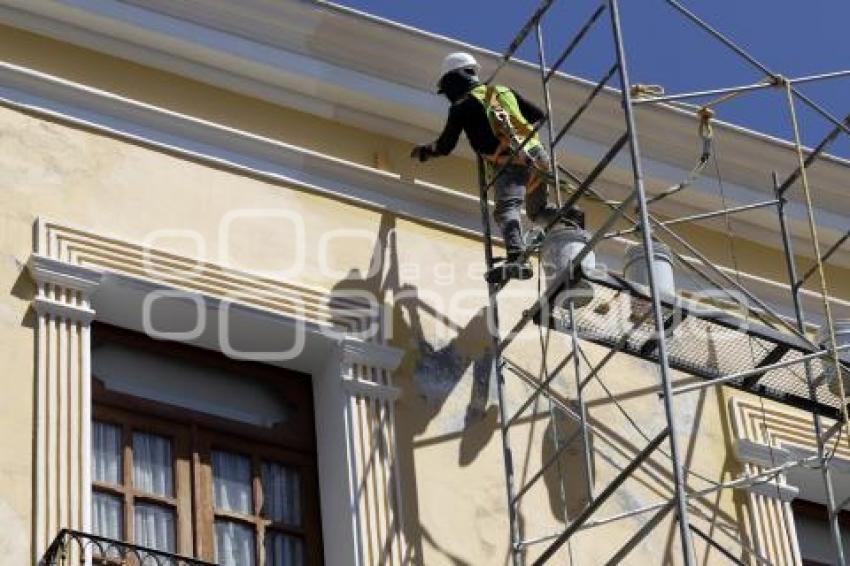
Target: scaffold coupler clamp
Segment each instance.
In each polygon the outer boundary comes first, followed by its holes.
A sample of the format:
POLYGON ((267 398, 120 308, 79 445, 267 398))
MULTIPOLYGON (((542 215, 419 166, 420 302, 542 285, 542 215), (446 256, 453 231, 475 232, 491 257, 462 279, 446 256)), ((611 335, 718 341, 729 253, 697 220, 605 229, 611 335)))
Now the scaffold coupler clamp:
POLYGON ((767 81, 771 84, 776 87, 786 87, 790 82, 788 78, 783 75, 779 74, 775 74, 767 78, 767 81))

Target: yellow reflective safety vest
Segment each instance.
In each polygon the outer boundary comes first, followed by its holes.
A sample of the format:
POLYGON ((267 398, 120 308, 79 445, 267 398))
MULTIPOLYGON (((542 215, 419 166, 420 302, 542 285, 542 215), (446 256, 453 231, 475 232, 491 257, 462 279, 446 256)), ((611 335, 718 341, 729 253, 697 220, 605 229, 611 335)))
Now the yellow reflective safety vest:
MULTIPOLYGON (((534 129, 520 112, 519 105, 513 92, 507 86, 489 85, 478 85, 468 93, 481 103, 494 134, 499 141, 499 147, 492 154, 482 156, 488 161, 494 164, 504 164, 512 151, 518 149, 534 129)), ((518 154, 511 160, 524 165, 534 165, 529 163, 528 152, 534 148, 541 148, 540 138, 535 133, 518 154)))
MULTIPOLYGON (((542 173, 549 173, 548 161, 542 161, 531 156, 530 151, 536 148, 542 148, 542 144, 532 126, 521 113, 517 99, 510 89, 503 86, 482 84, 473 88, 468 94, 481 102, 493 133, 499 141, 498 149, 489 155, 482 155, 488 165, 488 170, 492 173, 493 165, 502 166, 509 160, 513 163, 530 167, 542 173), (523 147, 523 142, 531 135, 523 147)), ((528 184, 536 188, 540 181, 538 177, 528 184)), ((545 155, 545 152, 533 152, 538 155, 545 155)))

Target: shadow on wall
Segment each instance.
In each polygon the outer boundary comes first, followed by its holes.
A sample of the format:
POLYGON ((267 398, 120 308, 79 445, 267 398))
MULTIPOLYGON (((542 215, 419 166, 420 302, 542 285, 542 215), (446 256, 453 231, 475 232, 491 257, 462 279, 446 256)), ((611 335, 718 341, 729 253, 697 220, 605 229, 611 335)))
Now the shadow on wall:
MULTIPOLYGON (((408 547, 406 563, 422 564, 423 543, 434 548, 453 564, 467 564, 442 546, 420 521, 418 485, 415 457, 417 441, 436 417, 455 423, 450 433, 441 436, 435 442, 459 441, 458 466, 466 466, 473 462, 497 431, 497 408, 489 406, 491 357, 486 322, 487 311, 483 307, 462 327, 420 299, 417 287, 402 283, 399 276, 399 264, 397 244, 394 232, 396 221, 393 215, 383 214, 367 275, 353 268, 332 288, 331 309, 342 315, 345 297, 373 295, 384 311, 384 320, 392 324, 391 344, 404 349, 406 354, 394 377, 395 383, 403 392, 396 409, 396 441, 404 504, 405 536, 408 547), (432 344, 423 325, 423 316, 428 316, 452 329, 455 336, 446 344, 437 348, 432 344), (470 379, 470 396, 465 407, 446 407, 446 402, 466 378, 470 379)), ((370 321, 363 319, 355 322, 356 327, 365 328, 370 321)), ((390 540, 383 547, 389 552, 390 540)))
MULTIPOLYGON (((394 377, 395 383, 403 392, 396 409, 396 441, 404 502, 405 536, 408 547, 407 562, 415 564, 423 563, 423 545, 429 546, 454 565, 467 563, 443 546, 420 520, 420 501, 416 462, 417 451, 425 447, 457 443, 457 465, 462 468, 471 465, 498 432, 498 408, 493 397, 495 385, 491 376, 492 354, 487 327, 488 307, 482 307, 464 324, 457 323, 422 300, 417 287, 401 281, 398 250, 394 230, 396 223, 394 215, 383 214, 366 275, 354 268, 332 288, 331 308, 339 315, 350 314, 344 312, 345 297, 361 295, 374 297, 385 312, 383 321, 391 323, 390 343, 405 350, 406 354, 394 377), (452 330, 451 340, 436 346, 424 321, 425 317, 452 330), (459 393, 468 388, 468 397, 459 393)), ((584 475, 574 472, 583 469, 584 458, 580 438, 561 453, 559 464, 564 472, 566 504, 562 500, 561 479, 554 464, 542 481, 548 491, 552 513, 562 519, 566 508, 568 516, 576 515, 586 502, 584 475)), ((542 464, 555 454, 553 430, 548 428, 540 459, 542 464)), ((560 437, 566 439, 576 430, 576 424, 563 414, 559 418, 560 437)), ((363 329, 373 320, 353 320, 355 327, 363 329)), ((389 552, 391 541, 386 541, 385 552, 389 552)))
MULTIPOLYGON (((588 472, 585 462, 584 444, 579 423, 559 409, 554 407, 553 412, 554 418, 549 419, 543 438, 542 463, 544 464, 556 457, 542 477, 548 493, 551 512, 553 516, 564 522, 577 516, 585 507, 591 498, 586 487, 588 472)), ((594 447, 591 436, 588 443, 592 455, 594 447)), ((596 470, 592 468, 590 472, 591 482, 596 470)))
MULTIPOLYGON (((19 274, 10 289, 10 294, 17 299, 31 303, 36 293, 36 287, 25 265, 16 259, 15 262, 16 266, 19 270, 19 274)), ((26 310, 20 324, 26 328, 35 329, 36 325, 36 314, 34 309, 31 304, 26 310)))
MULTIPOLYGON (((395 410, 397 455, 404 510, 403 529, 407 545, 406 564, 423 564, 426 545, 430 554, 441 554, 444 562, 460 565, 469 564, 421 521, 420 481, 431 481, 433 477, 417 478, 417 456, 426 448, 457 446, 458 468, 472 465, 490 441, 498 441, 498 408, 491 400, 495 387, 490 374, 492 358, 487 331, 487 309, 482 307, 464 324, 458 324, 423 301, 417 287, 400 281, 399 256, 394 230, 395 216, 383 214, 367 274, 353 268, 333 288, 332 297, 343 297, 350 292, 374 295, 384 312, 384 320, 392 325, 391 344, 407 351, 394 377, 395 384, 403 390, 395 410), (430 339, 427 323, 441 324, 453 330, 449 342, 437 345, 430 339)), ((575 436, 542 478, 552 516, 562 520, 569 520, 577 516, 588 502, 584 449, 577 422, 562 411, 556 411, 555 421, 548 419, 548 411, 537 410, 529 419, 545 419, 547 423, 539 456, 539 466, 555 457, 555 422, 560 446, 575 436)), ((631 459, 640 450, 620 428, 623 423, 602 422, 591 417, 590 425, 606 439, 599 448, 611 454, 604 461, 631 459)), ((663 458, 648 462, 635 481, 658 496, 666 495, 671 484, 670 471, 663 458)), ((710 517, 707 528, 711 530, 715 525, 734 528, 738 519, 721 512, 710 517)), ((388 562, 392 542, 390 533, 384 543, 380 563, 388 562)), ((467 498, 467 494, 449 493, 443 499, 447 504, 446 513, 451 513, 451 496, 467 498)), ((666 546, 659 555, 660 564, 674 542, 669 535, 666 546)), ((609 399, 589 401, 588 409, 609 403, 609 399)), ((387 439, 379 438, 373 445, 386 448, 387 439)), ((625 559, 634 545, 619 554, 625 559)), ((507 555, 491 563, 507 563, 507 555)), ((640 395, 655 393, 652 389, 634 393, 640 395)), ((341 304, 332 304, 339 314, 343 311, 341 304)), ((368 321, 360 320, 357 326, 364 328, 368 321)), ((561 403, 572 404, 570 399, 560 398, 561 403)), ((597 471, 590 469, 591 478, 597 471)))
POLYGON ((396 306, 407 314, 413 339, 416 345, 415 363, 412 368, 412 388, 417 398, 414 433, 417 437, 424 433, 432 421, 439 416, 448 423, 448 432, 438 436, 448 441, 460 437, 458 460, 459 466, 469 466, 496 432, 498 414, 496 405, 489 405, 492 357, 487 336, 486 309, 480 309, 464 327, 460 328, 449 343, 439 348, 434 348, 425 336, 420 316, 422 305, 417 298, 408 296, 396 306), (470 397, 465 408, 454 406, 446 408, 446 402, 471 369, 470 397), (440 414, 447 411, 451 414, 440 414))

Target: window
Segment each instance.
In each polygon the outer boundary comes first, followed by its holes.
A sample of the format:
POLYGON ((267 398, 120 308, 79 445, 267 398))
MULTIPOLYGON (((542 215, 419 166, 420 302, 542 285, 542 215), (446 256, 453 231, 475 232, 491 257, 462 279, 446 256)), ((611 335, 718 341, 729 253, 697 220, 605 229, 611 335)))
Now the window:
MULTIPOLYGON (((178 551, 178 522, 182 520, 188 522, 191 516, 188 461, 183 450, 177 452, 175 446, 183 446, 186 438, 179 428, 150 419, 98 408, 99 418, 92 425, 92 520, 94 532, 106 537, 131 541, 136 544, 170 552, 178 551), (178 466, 181 472, 178 479, 178 466)), ((179 546, 181 550, 191 547, 188 533, 182 533, 185 542, 179 546)))
MULTIPOLYGON (((825 505, 801 499, 794 499, 792 503, 792 509, 803 566, 827 566, 835 562, 834 547, 829 526, 827 509, 825 505)), ((850 551, 850 512, 843 511, 839 513, 839 521, 842 533, 845 557, 850 551)))
MULTIPOLYGON (((297 382, 283 380, 288 404, 296 408, 293 419, 272 427, 256 426, 111 390, 95 378, 92 435, 92 521, 95 534, 156 549, 199 557, 226 566, 298 566, 321 563, 321 549, 315 455, 309 382, 300 376, 297 382)), ((270 370, 239 364, 240 378, 270 370)), ((274 379, 281 381, 280 370, 274 370, 274 379)))
POLYGON ((201 451, 209 460, 210 524, 214 525, 215 560, 223 566, 247 566, 255 564, 297 566, 310 563, 306 557, 310 534, 308 508, 315 508, 315 502, 305 506, 304 501, 307 494, 315 491, 308 476, 304 472, 304 460, 295 455, 254 444, 228 442, 224 437, 218 436, 201 436, 204 446, 201 451))
POLYGON ((266 564, 304 565, 304 535, 301 508, 301 475, 297 468, 282 463, 222 450, 211 451, 215 519, 216 559, 223 566, 237 566, 255 564, 257 548, 262 550, 266 564))

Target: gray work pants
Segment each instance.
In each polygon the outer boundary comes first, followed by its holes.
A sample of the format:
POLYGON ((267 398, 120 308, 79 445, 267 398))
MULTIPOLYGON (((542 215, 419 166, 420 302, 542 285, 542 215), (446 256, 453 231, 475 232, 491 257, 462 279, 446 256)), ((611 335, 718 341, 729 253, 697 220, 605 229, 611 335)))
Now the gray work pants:
POLYGON ((522 252, 524 248, 521 218, 521 207, 525 201, 527 215, 532 222, 544 225, 552 218, 555 211, 554 207, 548 205, 548 187, 544 181, 532 193, 526 194, 526 187, 531 175, 531 171, 529 167, 522 165, 509 165, 496 180, 494 184, 495 197, 494 220, 499 227, 509 255, 522 252))

